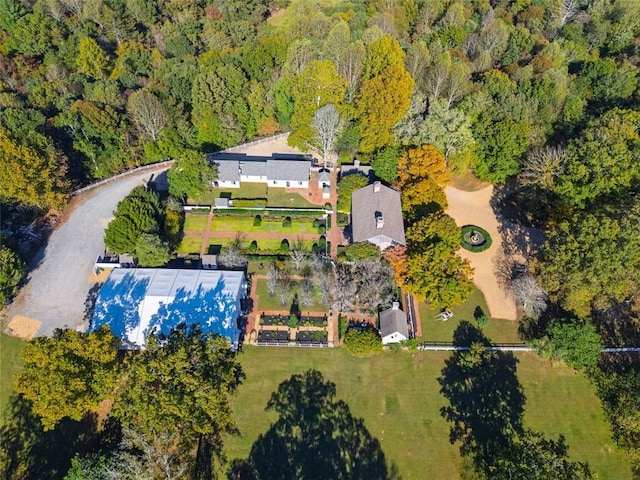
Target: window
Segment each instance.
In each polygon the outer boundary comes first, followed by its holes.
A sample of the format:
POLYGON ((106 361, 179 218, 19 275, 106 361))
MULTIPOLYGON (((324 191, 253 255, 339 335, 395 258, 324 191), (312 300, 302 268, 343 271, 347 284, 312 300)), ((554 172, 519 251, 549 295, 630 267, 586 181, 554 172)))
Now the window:
POLYGON ((299 185, 303 185, 303 182, 301 181, 297 183, 299 183, 299 185))

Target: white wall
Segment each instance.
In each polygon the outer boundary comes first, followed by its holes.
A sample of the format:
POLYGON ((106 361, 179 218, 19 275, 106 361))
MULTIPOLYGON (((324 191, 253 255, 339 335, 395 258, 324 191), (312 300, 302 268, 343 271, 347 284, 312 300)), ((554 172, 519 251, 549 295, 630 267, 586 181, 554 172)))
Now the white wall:
POLYGON ((236 181, 224 181, 218 180, 217 182, 219 187, 222 188, 240 188, 240 182, 236 181))
POLYGON ((400 343, 398 342, 409 340, 404 335, 398 332, 395 332, 382 338, 382 344, 385 345, 392 343, 400 343))

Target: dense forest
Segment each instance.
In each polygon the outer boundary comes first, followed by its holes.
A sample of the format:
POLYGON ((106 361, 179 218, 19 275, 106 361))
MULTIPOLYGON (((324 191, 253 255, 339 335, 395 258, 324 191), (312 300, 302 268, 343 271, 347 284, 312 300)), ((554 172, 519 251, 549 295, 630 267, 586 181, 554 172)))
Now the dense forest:
MULTIPOLYGON (((640 200, 640 121, 638 73, 640 62, 640 2, 629 0, 271 0, 0 0, 0 199, 4 213, 28 207, 42 211, 63 206, 71 189, 143 164, 174 158, 174 190, 179 198, 204 180, 204 153, 282 131, 291 131, 288 142, 302 149, 320 149, 313 126, 317 110, 332 104, 339 113, 341 132, 335 146, 340 161, 360 160, 371 165, 379 178, 402 188, 408 249, 386 253, 398 278, 418 297, 444 306, 465 297, 470 289, 468 265, 454 256, 459 241, 443 234, 452 226, 441 186, 450 176, 468 172, 496 186, 496 207, 511 213, 515 222, 544 231, 547 239, 540 251, 522 251, 525 260, 507 265, 505 285, 525 298, 521 334, 551 356, 561 354, 563 343, 601 336, 594 344, 640 345, 640 200), (425 273, 435 258, 448 267, 425 273)), ((639 400, 628 382, 638 384, 638 367, 623 359, 596 367, 593 360, 575 361, 590 368, 617 440, 637 460, 640 449, 639 400)), ((24 266, 6 238, 0 250, 0 304, 16 292, 24 266)))

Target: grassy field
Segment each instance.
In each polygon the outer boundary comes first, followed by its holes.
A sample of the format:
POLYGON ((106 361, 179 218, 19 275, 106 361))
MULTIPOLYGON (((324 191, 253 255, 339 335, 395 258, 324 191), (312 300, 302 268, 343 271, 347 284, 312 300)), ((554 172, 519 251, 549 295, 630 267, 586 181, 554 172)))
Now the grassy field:
POLYGON ((0 333, 0 424, 4 423, 4 412, 13 389, 12 382, 12 378, 15 373, 19 372, 22 366, 22 356, 21 354, 23 347, 28 343, 17 338, 0 333))
POLYGON ((207 215, 203 215, 187 214, 185 217, 184 231, 204 232, 207 227, 208 217, 207 215))
POLYGON ((180 245, 177 250, 178 253, 193 254, 199 254, 203 239, 202 237, 184 237, 180 245))
MULTIPOLYGON (((288 311, 291 305, 291 300, 283 307, 278 296, 270 297, 267 290, 267 283, 266 279, 257 279, 256 294, 259 298, 257 304, 254 309, 258 311, 262 311, 266 310, 271 311, 280 311, 278 310, 288 311)), ((310 312, 328 312, 328 308, 322 303, 319 294, 316 292, 314 296, 314 303, 308 307, 300 307, 303 313, 310 312)), ((291 289, 291 297, 292 299, 294 294, 300 294, 300 283, 295 281, 291 289)))
POLYGON ((254 217, 234 216, 214 216, 210 231, 215 232, 261 233, 275 233, 282 234, 284 238, 291 238, 292 235, 301 234, 316 234, 319 236, 318 228, 314 228, 312 221, 292 218, 292 222, 290 227, 283 227, 283 219, 276 219, 270 220, 264 217, 260 226, 253 226, 254 217))
MULTIPOLYGON (((421 341, 451 341, 454 332, 461 320, 467 320, 475 324, 475 314, 481 312, 487 315, 489 311, 483 293, 475 287, 469 299, 463 304, 449 308, 455 315, 447 321, 442 321, 439 315, 440 311, 431 309, 424 303, 419 304, 419 311, 421 319, 422 333, 421 341)), ((494 342, 501 343, 520 342, 517 332, 518 322, 498 319, 490 319, 487 325, 483 328, 483 332, 494 342)))
MULTIPOLYGON (((338 397, 347 401, 354 416, 363 418, 370 433, 379 439, 388 462, 396 465, 402 479, 460 479, 460 460, 457 446, 449 443, 449 426, 441 417, 439 411, 444 404, 437 381, 448 353, 424 352, 387 352, 379 356, 364 358, 353 358, 343 349, 314 349, 272 348, 244 346, 240 358, 247 376, 234 399, 234 408, 241 436, 226 439, 226 448, 229 459, 246 457, 257 436, 266 432, 276 415, 263 411, 271 394, 280 383, 294 374, 313 368, 321 371, 326 378, 336 383, 338 397)), ((563 367, 553 367, 532 354, 519 356, 518 373, 527 399, 524 424, 550 435, 565 434, 572 459, 588 461, 592 468, 600 473, 600 479, 631 479, 629 464, 623 452, 617 450, 610 438, 608 427, 592 387, 584 376, 563 367)))
POLYGON ((268 198, 268 206, 271 207, 305 208, 310 208, 318 207, 318 205, 308 202, 304 197, 297 193, 287 193, 285 188, 280 188, 270 187, 267 192, 268 198))

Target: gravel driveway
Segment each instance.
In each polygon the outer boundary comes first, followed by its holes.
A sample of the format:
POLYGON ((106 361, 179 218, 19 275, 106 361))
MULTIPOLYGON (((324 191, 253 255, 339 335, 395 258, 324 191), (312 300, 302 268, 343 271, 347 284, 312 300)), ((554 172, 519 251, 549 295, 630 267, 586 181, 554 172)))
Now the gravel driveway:
POLYGON ((84 319, 85 301, 94 284, 90 280, 95 257, 102 252, 104 229, 112 217, 118 203, 124 197, 136 186, 142 184, 144 179, 164 171, 152 169, 112 182, 83 194, 74 200, 76 203, 66 222, 55 230, 40 253, 41 261, 38 267, 30 272, 27 283, 12 304, 7 307, 3 313, 10 319, 18 315, 28 317, 42 322, 36 335, 51 335, 54 329, 67 327, 82 330, 88 327, 84 319))

